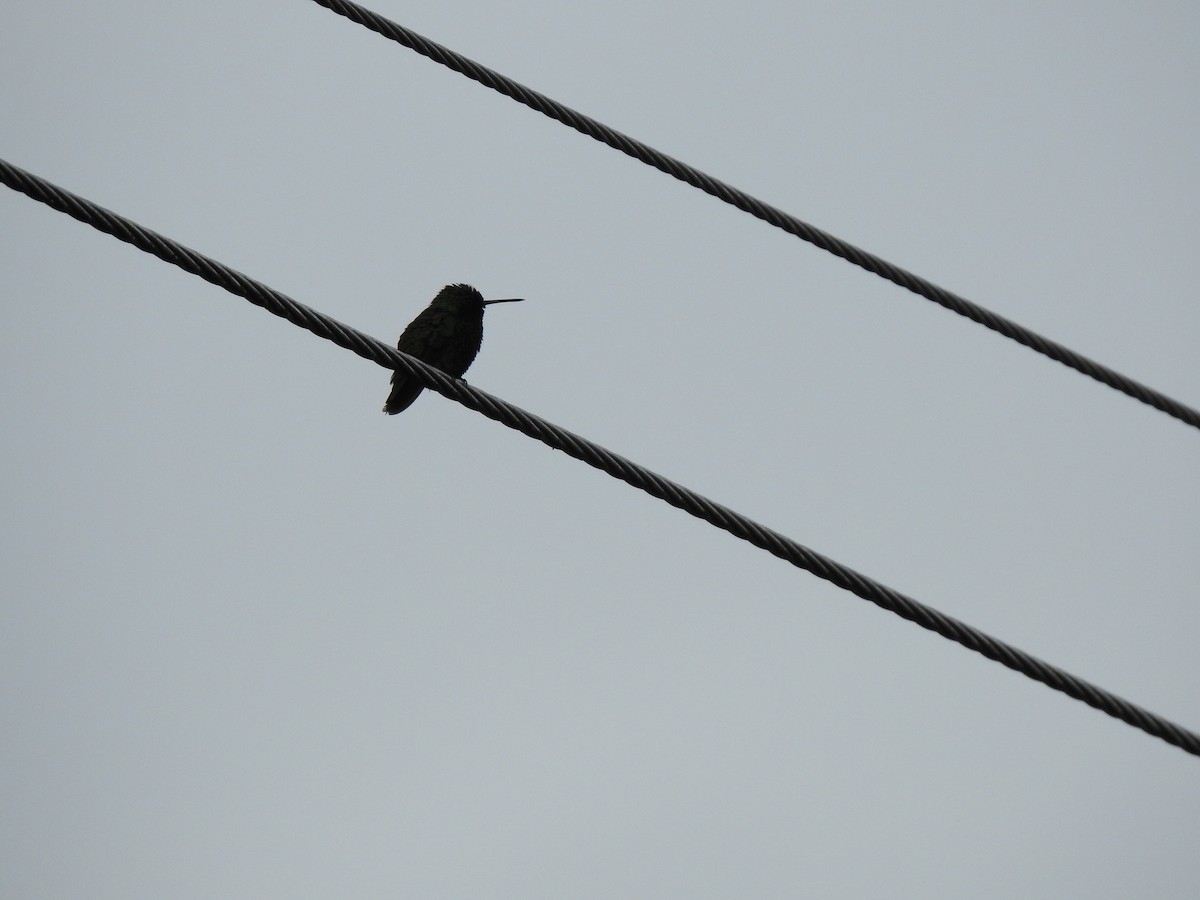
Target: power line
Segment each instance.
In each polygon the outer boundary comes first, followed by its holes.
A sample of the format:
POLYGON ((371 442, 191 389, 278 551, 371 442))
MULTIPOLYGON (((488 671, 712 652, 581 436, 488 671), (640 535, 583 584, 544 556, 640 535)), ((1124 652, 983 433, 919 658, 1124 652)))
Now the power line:
POLYGON ((1074 351, 1019 324, 797 218, 656 149, 595 120, 349 0, 313 0, 320 5, 574 129, 709 194, 799 238, 932 301, 1190 425, 1200 429, 1200 411, 1074 351))
POLYGON ((10 187, 220 287, 384 367, 403 370, 434 391, 610 475, 883 608, 1182 749, 1200 757, 1200 735, 900 593, 594 443, 437 370, 356 329, 351 328, 201 254, 0 159, 0 181, 10 187))

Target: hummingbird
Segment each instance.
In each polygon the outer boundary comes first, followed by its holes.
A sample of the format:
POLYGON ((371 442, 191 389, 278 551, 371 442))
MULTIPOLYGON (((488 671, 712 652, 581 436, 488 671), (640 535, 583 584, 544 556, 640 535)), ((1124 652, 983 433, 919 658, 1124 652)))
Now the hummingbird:
MULTIPOLYGON (((525 298, 514 298, 485 301, 478 290, 467 284, 452 284, 441 289, 430 304, 404 330, 397 343, 398 349, 459 379, 473 362, 481 347, 485 306, 505 302, 520 302, 525 298)), ((407 409, 424 389, 424 385, 404 371, 394 370, 391 380, 392 387, 382 411, 392 416, 407 409)))

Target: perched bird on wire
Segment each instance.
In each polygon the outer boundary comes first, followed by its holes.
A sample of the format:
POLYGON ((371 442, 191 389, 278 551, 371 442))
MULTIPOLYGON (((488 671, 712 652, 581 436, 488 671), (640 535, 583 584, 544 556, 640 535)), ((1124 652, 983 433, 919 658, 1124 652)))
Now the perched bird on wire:
MULTIPOLYGON (((465 284, 453 284, 443 288, 428 306, 407 327, 399 338, 397 349, 460 379, 478 354, 482 340, 484 307, 496 303, 521 302, 523 297, 485 301, 475 288, 465 284)), ((407 409, 424 389, 424 385, 404 371, 394 370, 391 380, 392 388, 382 412, 393 415, 407 409)))

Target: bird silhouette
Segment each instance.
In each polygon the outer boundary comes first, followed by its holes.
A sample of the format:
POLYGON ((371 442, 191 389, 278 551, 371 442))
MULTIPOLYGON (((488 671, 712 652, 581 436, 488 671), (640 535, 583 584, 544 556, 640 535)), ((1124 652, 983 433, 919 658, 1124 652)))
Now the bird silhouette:
MULTIPOLYGON (((524 298, 513 298, 485 301, 478 290, 467 284, 454 284, 443 287, 430 304, 404 330, 397 343, 397 349, 460 379, 477 356, 482 343, 484 307, 496 303, 521 302, 524 298)), ((392 416, 407 409, 424 389, 424 385, 404 371, 394 369, 391 381, 392 387, 382 411, 392 416)))

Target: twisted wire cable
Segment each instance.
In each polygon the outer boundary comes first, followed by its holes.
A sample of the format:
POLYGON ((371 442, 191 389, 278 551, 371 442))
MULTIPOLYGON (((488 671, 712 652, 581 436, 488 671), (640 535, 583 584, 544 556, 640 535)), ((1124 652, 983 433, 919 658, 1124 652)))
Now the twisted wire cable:
POLYGON ((1200 410, 1193 408, 969 300, 832 235, 660 151, 595 120, 349 0, 313 0, 320 5, 535 110, 826 251, 894 283, 1192 426, 1200 429, 1200 410))
POLYGON ((438 393, 610 475, 883 608, 1199 757, 1200 735, 1189 730, 873 580, 590 441, 452 377, 372 337, 312 309, 220 263, 0 159, 0 182, 76 219, 200 277, 362 357, 389 369, 404 371, 438 393))

